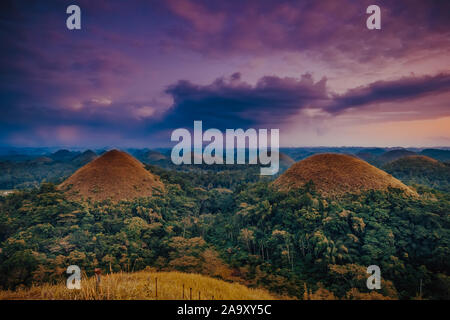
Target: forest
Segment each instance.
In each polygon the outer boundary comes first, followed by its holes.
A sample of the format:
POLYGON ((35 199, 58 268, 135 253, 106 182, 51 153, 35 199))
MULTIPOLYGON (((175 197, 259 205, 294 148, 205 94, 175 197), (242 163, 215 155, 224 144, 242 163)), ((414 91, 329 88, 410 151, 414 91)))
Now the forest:
POLYGON ((228 281, 239 282, 250 287, 261 287, 279 295, 307 299, 313 296, 332 299, 450 299, 450 219, 450 194, 423 186, 414 186, 421 197, 405 197, 399 190, 371 191, 339 198, 325 198, 317 192, 312 182, 299 189, 283 192, 274 189, 270 179, 260 177, 258 168, 250 166, 236 166, 223 171, 207 170, 201 167, 188 171, 177 171, 149 165, 146 169, 160 176, 166 187, 166 193, 130 201, 110 202, 70 201, 54 184, 45 183, 38 187, 13 193, 0 199, 0 286, 4 289, 14 289, 44 282, 57 283, 66 278, 66 268, 75 263, 88 275, 92 275, 94 268, 101 268, 105 273, 121 271, 135 271, 151 268, 160 271, 177 271, 200 273, 228 281), (366 286, 366 267, 373 264, 381 266, 382 290, 369 291, 366 286))

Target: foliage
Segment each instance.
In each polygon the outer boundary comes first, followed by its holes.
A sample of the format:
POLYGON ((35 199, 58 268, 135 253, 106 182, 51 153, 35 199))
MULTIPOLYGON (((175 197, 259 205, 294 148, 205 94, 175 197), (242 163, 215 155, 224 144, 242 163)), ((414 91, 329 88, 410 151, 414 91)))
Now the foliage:
POLYGON ((369 191, 359 195, 347 195, 338 199, 325 198, 316 193, 314 185, 310 182, 304 188, 281 193, 271 187, 270 181, 257 179, 251 170, 243 175, 246 169, 232 170, 221 175, 203 171, 185 172, 148 167, 154 173, 159 174, 167 187, 164 194, 132 201, 83 203, 70 201, 51 184, 43 184, 37 189, 16 192, 0 199, 0 284, 3 289, 16 289, 41 283, 59 284, 66 279, 65 271, 69 265, 76 264, 90 277, 97 266, 105 272, 129 272, 142 270, 149 266, 160 271, 177 271, 200 273, 221 279, 240 282, 250 287, 263 287, 278 295, 310 299, 374 299, 389 298, 412 299, 422 294, 422 298, 437 299, 449 299, 450 249, 450 195, 421 187, 417 189, 421 196, 408 198, 397 190, 369 191), (365 285, 367 265, 380 265, 383 281, 381 290, 369 291, 365 285))

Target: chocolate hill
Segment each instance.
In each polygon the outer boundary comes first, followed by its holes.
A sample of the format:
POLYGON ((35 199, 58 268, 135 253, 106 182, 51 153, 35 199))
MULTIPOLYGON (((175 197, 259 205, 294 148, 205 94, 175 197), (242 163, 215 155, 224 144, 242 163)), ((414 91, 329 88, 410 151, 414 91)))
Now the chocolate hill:
POLYGON ((406 183, 411 184, 419 184, 440 190, 446 191, 450 191, 450 164, 441 162, 426 156, 416 155, 418 156, 410 156, 399 159, 389 163, 383 167, 385 171, 400 179, 406 183))
POLYGON ((113 150, 103 154, 102 156, 87 164, 78 170, 58 187, 65 192, 69 198, 76 200, 85 199, 89 198, 95 201, 100 201, 110 199, 114 202, 122 200, 131 200, 135 198, 151 196, 155 191, 155 189, 163 189, 164 185, 159 178, 146 170, 141 162, 123 151, 113 150))
POLYGON ((167 157, 163 154, 157 151, 151 150, 147 152, 146 151, 145 158, 150 162, 154 162, 167 159, 167 157))
POLYGON ((430 149, 423 149, 420 154, 426 156, 430 157, 437 160, 444 161, 450 161, 450 150, 430 149))
POLYGON ((405 149, 399 149, 397 150, 392 150, 384 153, 377 159, 383 163, 388 163, 394 161, 403 157, 417 155, 416 153, 405 149))
MULTIPOLYGON (((286 169, 293 165, 295 162, 296 161, 286 154, 282 152, 277 152, 278 154, 278 159, 280 163, 280 168, 282 168, 286 169)), ((268 157, 272 155, 272 151, 268 149, 267 153, 268 157)), ((261 164, 258 157, 257 156, 256 161, 259 163, 257 164, 261 164)), ((276 155, 275 151, 274 153, 274 157, 276 155)), ((253 158, 252 158, 253 160, 255 159, 253 158)))
POLYGON ((81 166, 86 164, 94 160, 98 157, 96 153, 91 150, 88 150, 77 156, 71 160, 74 164, 81 166))
POLYGON ((410 164, 415 164, 419 166, 422 165, 432 165, 441 167, 445 167, 445 165, 437 160, 427 156, 419 155, 411 155, 409 156, 403 157, 392 162, 389 164, 403 164, 401 163, 410 164))
POLYGON ((168 162, 168 157, 160 152, 153 150, 143 149, 145 150, 138 150, 133 153, 134 156, 143 163, 146 164, 161 164, 165 162, 168 162))
POLYGON ((401 189, 408 195, 416 195, 416 193, 401 182, 387 173, 373 166, 362 160, 352 156, 340 154, 318 154, 298 162, 293 165, 273 183, 281 190, 288 190, 292 188, 302 187, 311 180, 315 184, 316 190, 326 196, 339 196, 348 193, 353 193, 357 194, 364 190, 386 190, 390 187, 401 189))
POLYGON ((279 160, 280 168, 282 168, 286 169, 295 164, 295 161, 289 156, 281 152, 279 152, 279 160))

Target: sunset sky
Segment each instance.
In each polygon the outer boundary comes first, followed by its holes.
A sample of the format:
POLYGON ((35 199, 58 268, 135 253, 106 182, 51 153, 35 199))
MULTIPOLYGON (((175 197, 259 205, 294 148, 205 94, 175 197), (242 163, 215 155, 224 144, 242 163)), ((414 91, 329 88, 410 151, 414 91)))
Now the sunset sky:
POLYGON ((1 1, 0 8, 0 146, 129 147, 170 147, 170 132, 181 127, 192 129, 194 120, 203 120, 203 128, 280 128, 281 146, 450 146, 450 0, 420 0, 396 1, 312 0, 284 1, 246 0, 84 1, 1 1), (77 3, 82 11, 81 30, 67 30, 66 25, 66 7, 77 3), (368 30, 366 9, 371 3, 381 6, 381 30, 368 30))

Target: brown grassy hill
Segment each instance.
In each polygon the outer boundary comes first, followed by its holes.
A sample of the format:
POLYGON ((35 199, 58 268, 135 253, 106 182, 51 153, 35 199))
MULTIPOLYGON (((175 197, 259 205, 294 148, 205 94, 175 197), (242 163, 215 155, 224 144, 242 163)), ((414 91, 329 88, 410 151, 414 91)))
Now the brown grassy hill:
POLYGON ((139 150, 132 154, 142 162, 146 164, 159 164, 163 162, 170 162, 167 160, 169 160, 167 156, 157 151, 151 150, 139 150))
POLYGON ((167 157, 163 154, 157 151, 149 150, 145 155, 145 157, 148 161, 153 162, 167 159, 167 157))
POLYGON ((425 149, 420 152, 421 156, 422 155, 430 157, 434 159, 446 162, 449 162, 450 160, 450 150, 432 149, 425 149))
POLYGON ((395 161, 398 162, 408 162, 420 164, 430 164, 440 166, 445 166, 445 165, 437 160, 427 156, 421 155, 412 155, 410 156, 406 156, 395 161))
POLYGON ((386 152, 379 156, 378 160, 382 163, 386 163, 394 161, 403 157, 417 155, 417 153, 407 150, 403 149, 399 149, 397 150, 393 150, 386 152))
POLYGON ((70 177, 60 185, 60 189, 64 190, 69 198, 78 200, 90 198, 95 201, 100 201, 110 199, 115 202, 122 200, 131 200, 135 198, 150 196, 155 192, 155 188, 159 189, 163 189, 163 184, 158 177, 145 170, 143 164, 130 155, 124 152, 116 150, 112 150, 84 166, 78 170, 70 177))
POLYGON ((364 190, 387 190, 389 186, 404 190, 407 195, 416 195, 416 193, 401 182, 385 172, 371 165, 364 161, 352 156, 340 154, 317 154, 298 162, 292 166, 273 183, 282 190, 287 190, 291 188, 301 187, 311 180, 314 182, 317 191, 326 196, 337 196, 349 193, 359 193, 364 190))
POLYGON ((423 185, 440 190, 446 191, 450 191, 450 164, 443 163, 430 157, 419 155, 414 156, 410 156, 398 159, 383 166, 383 170, 384 170, 407 184, 416 184, 423 185))
POLYGON ((71 161, 73 163, 80 166, 84 165, 96 159, 98 156, 96 153, 91 150, 88 150, 73 158, 71 161))
POLYGON ((279 155, 279 157, 280 167, 284 168, 288 168, 294 164, 295 164, 295 161, 289 156, 285 154, 280 152, 279 155))
MULTIPOLYGON (((288 168, 295 163, 295 160, 288 155, 284 153, 280 152, 277 152, 278 154, 280 168, 288 169, 286 168, 288 168)), ((268 152, 268 156, 271 156, 272 153, 270 149, 268 152)), ((260 164, 259 158, 258 157, 256 161, 260 164)), ((274 152, 274 156, 276 155, 274 152)))

